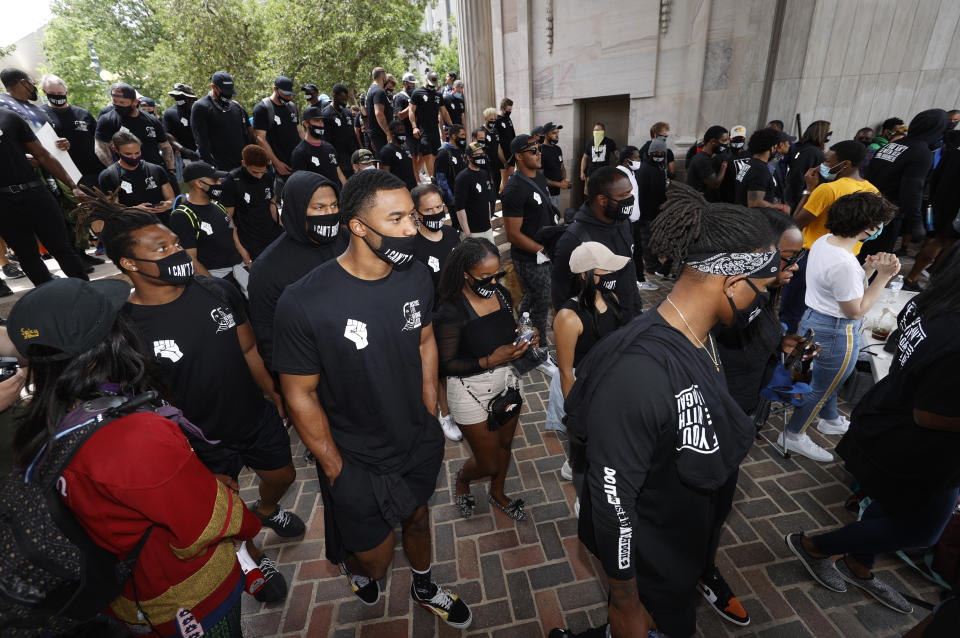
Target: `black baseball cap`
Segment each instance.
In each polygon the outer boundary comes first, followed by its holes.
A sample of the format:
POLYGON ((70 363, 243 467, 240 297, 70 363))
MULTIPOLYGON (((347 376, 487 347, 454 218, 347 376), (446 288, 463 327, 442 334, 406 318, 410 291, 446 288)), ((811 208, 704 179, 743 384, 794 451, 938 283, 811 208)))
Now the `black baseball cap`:
POLYGON ((89 350, 106 337, 114 325, 117 315, 129 298, 131 288, 128 282, 116 279, 85 281, 74 277, 53 280, 27 293, 13 307, 7 321, 8 334, 18 352, 25 357, 45 361, 69 359, 89 350), (33 344, 57 351, 40 355, 30 352, 33 344))
POLYGON ((129 99, 137 99, 136 90, 131 85, 122 82, 118 82, 110 86, 110 95, 129 99))
POLYGON ((543 133, 545 134, 550 132, 553 130, 558 130, 563 128, 562 124, 558 124, 551 121, 543 125, 543 133))
POLYGON ((291 79, 285 76, 277 76, 274 82, 274 86, 278 91, 280 93, 286 97, 294 97, 294 87, 291 79))
POLYGON ((182 177, 184 182, 188 182, 206 177, 207 178, 218 178, 221 176, 214 167, 207 163, 200 161, 196 161, 185 165, 182 171, 182 177))
POLYGON ((543 126, 535 126, 531 132, 532 135, 544 135, 546 131, 545 131, 543 126))
POLYGON ((318 86, 312 83, 307 83, 309 84, 306 84, 301 87, 301 91, 307 92, 308 91, 319 93, 319 89, 318 86))
POLYGON ((219 71, 214 73, 211 79, 211 83, 219 88, 224 97, 231 98, 235 92, 234 82, 232 77, 226 71, 219 71))
POLYGON ((141 96, 140 100, 140 104, 142 105, 155 107, 156 105, 155 101, 152 98, 144 96, 141 96))
POLYGON ((322 118, 322 110, 319 106, 315 106, 311 105, 304 109, 301 116, 301 121, 307 121, 313 118, 322 118))
POLYGON ((537 146, 537 143, 531 135, 521 134, 513 138, 510 144, 510 150, 513 155, 515 155, 530 148, 537 146))

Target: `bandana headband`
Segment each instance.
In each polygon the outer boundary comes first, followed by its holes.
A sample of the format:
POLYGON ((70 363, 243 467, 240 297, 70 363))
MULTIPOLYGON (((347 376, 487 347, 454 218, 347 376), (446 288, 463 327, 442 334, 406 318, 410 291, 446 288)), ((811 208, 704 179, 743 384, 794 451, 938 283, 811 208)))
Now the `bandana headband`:
POLYGON ((730 276, 745 275, 750 278, 769 278, 777 275, 780 267, 780 253, 779 250, 757 253, 704 253, 688 255, 684 263, 701 272, 723 276, 730 276))

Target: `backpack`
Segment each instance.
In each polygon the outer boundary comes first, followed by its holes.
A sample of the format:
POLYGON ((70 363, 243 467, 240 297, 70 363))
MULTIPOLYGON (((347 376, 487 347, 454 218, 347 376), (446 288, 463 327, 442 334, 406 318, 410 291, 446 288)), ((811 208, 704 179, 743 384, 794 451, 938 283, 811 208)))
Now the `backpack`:
POLYGON ((0 633, 4 636, 28 636, 61 634, 96 616, 122 593, 124 583, 132 577, 134 565, 152 529, 148 528, 124 560, 96 544, 79 523, 57 493, 62 473, 83 444, 103 426, 154 401, 158 393, 151 391, 134 397, 108 396, 89 400, 63 418, 53 442, 42 449, 23 473, 13 472, 0 482, 0 633))
MULTIPOLYGON (((267 132, 277 126, 275 118, 276 116, 276 106, 270 98, 269 96, 261 100, 261 104, 267 109, 269 114, 267 132)), ((297 121, 299 121, 299 116, 296 105, 291 101, 284 103, 285 110, 293 115, 297 116, 297 121)))
MULTIPOLYGON (((171 215, 176 212, 181 212, 187 217, 195 233, 194 239, 199 240, 201 232, 201 226, 197 215, 189 206, 184 197, 182 195, 175 197, 174 206, 171 215)), ((224 206, 212 200, 211 203, 218 207, 229 219, 230 217, 224 206)))

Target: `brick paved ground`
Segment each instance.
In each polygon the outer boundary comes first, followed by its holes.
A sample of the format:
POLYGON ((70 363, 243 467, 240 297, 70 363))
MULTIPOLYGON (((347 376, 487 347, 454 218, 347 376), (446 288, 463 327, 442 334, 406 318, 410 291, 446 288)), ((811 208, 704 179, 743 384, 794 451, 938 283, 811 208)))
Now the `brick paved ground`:
MULTIPOLYGON (((543 429, 549 384, 537 370, 525 379, 526 400, 513 450, 514 462, 507 483, 507 494, 522 497, 528 505, 528 520, 517 523, 489 510, 484 484, 472 486, 479 506, 471 520, 461 520, 452 504, 451 479, 467 457, 467 444, 447 442, 445 460, 431 504, 434 529, 434 573, 439 582, 451 585, 473 609, 474 621, 467 633, 453 630, 410 603, 410 572, 399 544, 380 604, 368 609, 353 596, 345 579, 324 559, 322 512, 314 468, 303 461, 303 444, 294 444, 299 478, 283 502, 310 523, 303 540, 283 541, 271 532, 262 533, 269 555, 278 557, 291 589, 286 603, 263 605, 246 595, 243 600, 245 636, 392 638, 402 636, 541 637, 557 625, 579 630, 605 621, 605 580, 595 560, 587 554, 576 538, 573 485, 557 476, 565 455, 558 434, 543 429)), ((783 460, 765 443, 757 442, 742 467, 735 505, 724 532, 716 563, 753 618, 750 626, 740 629, 720 619, 702 600, 698 608, 698 635, 707 637, 730 636, 843 638, 900 636, 928 613, 924 609, 907 616, 890 611, 855 591, 839 595, 814 584, 783 544, 783 534, 797 530, 824 531, 854 518, 843 508, 851 479, 839 464, 823 465, 801 457, 783 460)), ((904 591, 932 603, 939 600, 937 590, 894 557, 884 557, 877 570, 904 591)), ((257 498, 252 474, 242 476, 242 493, 248 503, 257 498)), ((833 447, 839 437, 825 437, 815 430, 811 434, 818 443, 833 447)), ((661 299, 666 290, 644 295, 648 303, 661 299)))

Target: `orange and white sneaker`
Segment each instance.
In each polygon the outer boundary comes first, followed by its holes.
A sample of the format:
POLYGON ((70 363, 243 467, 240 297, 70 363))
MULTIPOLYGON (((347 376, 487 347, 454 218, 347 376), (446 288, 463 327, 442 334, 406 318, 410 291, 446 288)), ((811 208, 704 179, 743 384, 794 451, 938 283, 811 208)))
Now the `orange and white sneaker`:
POLYGON ((748 613, 734 595, 716 567, 713 567, 697 584, 698 589, 714 610, 726 620, 738 626, 745 626, 749 624, 750 618, 748 613))

